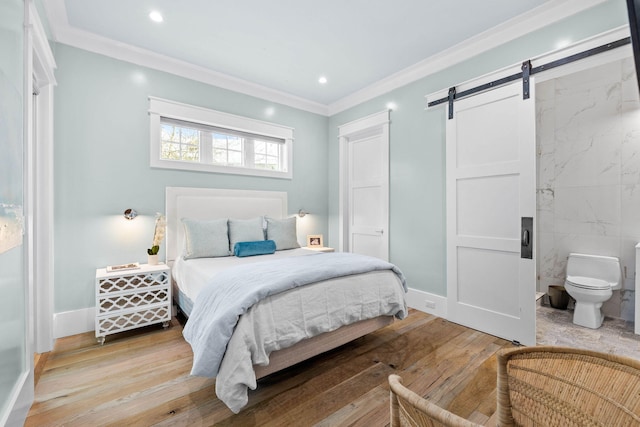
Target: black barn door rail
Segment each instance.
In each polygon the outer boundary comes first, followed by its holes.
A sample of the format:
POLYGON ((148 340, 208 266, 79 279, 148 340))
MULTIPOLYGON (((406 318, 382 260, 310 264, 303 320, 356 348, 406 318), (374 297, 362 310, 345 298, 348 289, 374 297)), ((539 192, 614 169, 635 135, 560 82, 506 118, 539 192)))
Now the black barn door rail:
POLYGON ((523 95, 524 99, 529 99, 529 76, 583 59, 627 45, 631 43, 630 36, 622 39, 562 58, 550 62, 536 67, 532 67, 530 60, 524 61, 522 67, 522 71, 463 91, 457 92, 455 87, 451 87, 448 92, 448 96, 429 102, 426 107, 433 107, 445 103, 449 103, 449 109, 448 118, 453 119, 453 101, 509 83, 516 80, 523 79, 523 95))

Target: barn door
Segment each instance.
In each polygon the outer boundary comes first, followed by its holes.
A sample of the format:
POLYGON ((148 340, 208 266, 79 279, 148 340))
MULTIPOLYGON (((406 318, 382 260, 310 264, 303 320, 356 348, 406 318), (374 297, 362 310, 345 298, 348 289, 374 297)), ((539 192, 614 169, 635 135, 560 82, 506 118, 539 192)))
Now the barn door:
POLYGON ((447 120, 446 152, 447 222, 447 316, 449 320, 510 340, 516 340, 525 345, 535 345, 535 274, 533 218, 536 204, 535 181, 535 98, 532 79, 530 98, 523 100, 522 83, 518 82, 455 102, 453 118, 447 120))

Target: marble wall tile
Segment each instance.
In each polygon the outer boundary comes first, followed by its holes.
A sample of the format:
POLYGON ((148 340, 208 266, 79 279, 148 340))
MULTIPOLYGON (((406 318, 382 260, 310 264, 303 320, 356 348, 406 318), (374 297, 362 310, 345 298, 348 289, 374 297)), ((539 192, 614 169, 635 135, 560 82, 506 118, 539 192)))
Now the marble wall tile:
POLYGON ((629 109, 638 109, 632 106, 637 103, 639 99, 638 83, 638 79, 635 72, 635 66, 633 58, 629 58, 622 60, 621 70, 622 98, 623 106, 629 102, 629 109))
POLYGON ((637 238, 640 242, 640 184, 621 185, 621 236, 637 238))
POLYGON ((536 143, 536 169, 537 173, 536 180, 538 189, 549 188, 553 187, 556 173, 555 170, 555 115, 553 105, 549 106, 549 101, 547 105, 543 105, 537 108, 536 143))
MULTIPOLYGON (((550 278, 554 279, 562 276, 562 274, 558 275, 554 269, 557 259, 557 254, 555 246, 555 234, 547 232, 538 232, 536 245, 537 251, 537 257, 540 268, 538 268, 538 275, 542 278, 550 278)), ((546 289, 538 289, 541 291, 546 291, 546 289)))
POLYGON ((619 78, 617 83, 610 86, 598 86, 590 89, 586 88, 579 91, 557 96, 554 110, 555 114, 555 158, 556 186, 571 186, 605 184, 617 184, 620 180, 620 165, 621 127, 619 116, 621 101, 619 78))
MULTIPOLYGON (((604 129, 600 123, 593 123, 594 118, 599 120, 603 117, 608 118, 620 111, 622 103, 621 94, 621 82, 605 86, 598 86, 591 88, 586 88, 579 91, 566 92, 561 94, 561 91, 556 91, 557 95, 555 101, 556 109, 556 130, 561 131, 564 129, 578 131, 585 127, 590 133, 594 130, 604 129)), ((606 121, 605 124, 611 124, 606 121)))
POLYGON ((536 139, 539 145, 554 144, 555 136, 555 100, 549 100, 543 101, 536 98, 536 139))
POLYGON ((621 317, 623 298, 623 293, 619 290, 613 291, 610 299, 604 302, 601 308, 602 312, 605 316, 608 316, 617 318, 621 317))
MULTIPOLYGON (((635 109, 621 112, 621 131, 622 135, 621 150, 621 184, 640 184, 640 102, 634 102, 635 109)), ((631 105, 628 102, 626 106, 631 105)))
POLYGON ((621 142, 621 133, 618 129, 610 132, 593 135, 574 141, 564 141, 557 138, 554 156, 555 166, 554 164, 555 176, 553 182, 558 187, 609 185, 616 185, 621 183, 621 162, 620 158, 621 142))
POLYGON ((555 87, 556 91, 555 96, 579 92, 602 86, 609 86, 613 84, 620 83, 622 70, 624 65, 621 61, 615 61, 595 67, 590 69, 564 76, 555 79, 555 87))
POLYGON ((558 233, 609 236, 619 237, 620 231, 620 186, 593 186, 591 187, 555 187, 554 207, 555 211, 554 220, 554 232, 558 233))
POLYGON ((622 319, 629 320, 633 321, 635 317, 635 290, 627 290, 622 292, 621 304, 619 317, 622 319))
POLYGON ((623 285, 624 289, 635 289, 635 283, 634 281, 636 273, 635 265, 636 251, 635 246, 640 242, 640 238, 628 237, 623 236, 620 240, 620 260, 623 277, 626 281, 623 285), (629 280, 632 282, 633 286, 629 287, 629 280))
POLYGON ((551 188, 537 189, 537 224, 538 230, 544 230, 550 232, 554 230, 555 209, 554 208, 554 192, 551 188))
POLYGON ((541 102, 548 101, 555 101, 556 79, 553 79, 538 83, 536 83, 535 88, 535 96, 537 104, 541 102))

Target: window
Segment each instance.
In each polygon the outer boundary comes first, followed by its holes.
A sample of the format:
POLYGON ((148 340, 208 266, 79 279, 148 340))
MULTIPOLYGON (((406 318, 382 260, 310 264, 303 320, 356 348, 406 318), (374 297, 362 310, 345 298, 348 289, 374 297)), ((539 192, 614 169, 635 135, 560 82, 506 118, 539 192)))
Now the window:
POLYGON ((150 97, 151 149, 151 166, 165 168, 288 178, 292 178, 291 162, 292 152, 293 129, 279 125, 156 98, 150 97))

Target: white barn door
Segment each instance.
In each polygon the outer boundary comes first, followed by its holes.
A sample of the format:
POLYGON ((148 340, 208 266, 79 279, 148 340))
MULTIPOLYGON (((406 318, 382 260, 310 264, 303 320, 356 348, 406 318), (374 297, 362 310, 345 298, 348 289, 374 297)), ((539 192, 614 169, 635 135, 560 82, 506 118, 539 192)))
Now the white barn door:
POLYGON ((535 345, 535 265, 533 245, 534 230, 532 225, 524 230, 522 218, 533 218, 536 206, 535 179, 535 97, 532 78, 530 99, 523 100, 521 81, 455 102, 453 119, 447 120, 446 137, 447 247, 447 316, 449 320, 510 340, 516 340, 525 345, 535 345), (524 242, 532 254, 530 259, 520 257, 524 242))

